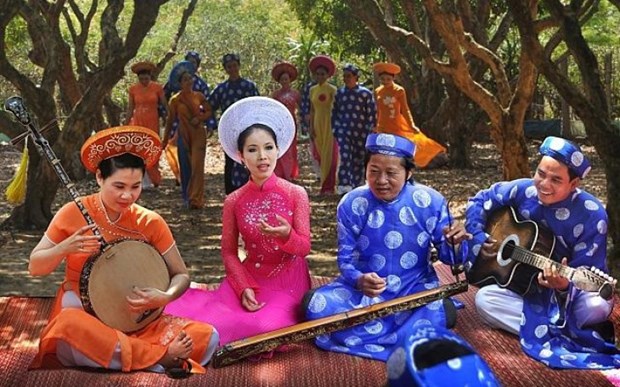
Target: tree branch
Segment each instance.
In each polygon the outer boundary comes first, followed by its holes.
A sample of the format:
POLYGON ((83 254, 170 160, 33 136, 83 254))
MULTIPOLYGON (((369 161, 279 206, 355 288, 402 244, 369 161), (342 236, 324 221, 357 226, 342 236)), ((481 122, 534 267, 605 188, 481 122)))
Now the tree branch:
POLYGON ((191 16, 195 10, 197 0, 191 0, 188 4, 187 8, 183 12, 181 20, 178 27, 177 32, 174 37, 170 49, 164 56, 157 64, 156 74, 153 74, 156 78, 164 68, 169 61, 176 55, 179 41, 184 34, 188 21, 191 16))

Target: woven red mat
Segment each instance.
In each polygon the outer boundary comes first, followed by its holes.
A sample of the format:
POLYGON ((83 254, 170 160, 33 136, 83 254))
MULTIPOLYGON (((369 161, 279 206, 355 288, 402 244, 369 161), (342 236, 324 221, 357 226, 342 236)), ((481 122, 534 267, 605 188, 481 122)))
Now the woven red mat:
MULTIPOLYGON (((503 386, 543 387, 580 386, 608 386, 613 385, 602 372, 594 370, 553 370, 534 360, 523 353, 520 347, 517 336, 498 330, 491 329, 482 322, 475 309, 474 302, 476 288, 471 286, 468 292, 454 296, 465 304, 465 308, 458 311, 455 331, 474 347, 479 354, 485 359, 503 386)), ((449 267, 445 265, 435 265, 442 282, 448 282, 453 281, 449 267)), ((619 321, 620 310, 616 307, 612 316, 614 322, 619 321)))
MULTIPOLYGON (((244 361, 219 369, 208 368, 206 375, 195 375, 185 380, 173 380, 164 375, 145 372, 122 373, 80 369, 26 370, 36 353, 39 335, 46 322, 52 306, 52 298, 0 297, 0 386, 214 386, 314 386, 318 387, 349 386, 386 386, 385 363, 319 350, 310 341, 292 345, 290 352, 276 353, 272 359, 256 362, 244 361)), ((471 288, 468 292, 457 297, 466 304, 466 308, 458 312, 457 332, 472 344, 488 363, 504 386, 607 386, 612 385, 602 372, 594 371, 554 371, 524 355, 519 347, 516 337, 485 327, 476 314, 472 303, 476 288, 471 288)), ((439 275, 450 282, 448 271, 442 268, 439 275)), ((327 282, 327 278, 313 278, 315 285, 327 282)), ((613 318, 617 322, 620 313, 616 308, 613 318)))

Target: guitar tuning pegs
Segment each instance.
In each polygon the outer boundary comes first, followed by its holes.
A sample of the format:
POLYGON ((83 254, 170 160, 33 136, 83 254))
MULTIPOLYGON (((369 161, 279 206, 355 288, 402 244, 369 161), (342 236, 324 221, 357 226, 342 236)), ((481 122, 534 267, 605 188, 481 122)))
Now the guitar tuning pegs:
POLYGON ((610 282, 613 282, 614 280, 614 279, 611 275, 607 274, 605 274, 606 279, 610 282))
POLYGON ((597 268, 593 266, 591 267, 591 271, 598 275, 604 274, 605 273, 601 273, 603 272, 597 268))

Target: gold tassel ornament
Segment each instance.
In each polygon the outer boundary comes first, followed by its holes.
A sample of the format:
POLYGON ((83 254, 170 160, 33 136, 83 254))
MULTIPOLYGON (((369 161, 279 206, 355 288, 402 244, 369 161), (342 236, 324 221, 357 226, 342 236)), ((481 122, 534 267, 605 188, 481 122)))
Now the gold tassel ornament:
POLYGON ((24 150, 23 150, 20 164, 16 171, 15 175, 5 191, 6 198, 8 202, 14 205, 21 204, 25 200, 27 184, 28 155, 28 137, 25 138, 24 145, 24 150))

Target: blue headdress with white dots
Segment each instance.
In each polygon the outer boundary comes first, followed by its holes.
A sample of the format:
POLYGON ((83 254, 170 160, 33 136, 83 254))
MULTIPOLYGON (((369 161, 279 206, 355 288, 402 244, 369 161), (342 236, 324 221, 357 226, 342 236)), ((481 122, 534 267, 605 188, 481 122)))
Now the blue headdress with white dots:
POLYGON ((344 66, 343 67, 343 71, 348 71, 352 73, 353 75, 358 76, 359 72, 359 68, 353 64, 349 63, 348 63, 344 66))
POLYGON ((591 165, 589 161, 582 152, 579 146, 570 141, 559 137, 549 136, 544 140, 539 149, 540 154, 542 155, 551 157, 563 163, 579 177, 584 179, 591 169, 591 165))
POLYGON ((196 51, 195 50, 191 50, 187 52, 185 56, 185 60, 190 60, 188 59, 192 58, 197 61, 198 66, 201 62, 201 58, 200 54, 196 51))
POLYGON ((226 64, 230 62, 235 61, 240 64, 240 57, 238 54, 232 53, 227 53, 229 54, 225 54, 222 59, 222 65, 225 66, 226 66, 226 64))
POLYGON ((412 158, 415 152, 415 147, 414 143, 403 137, 395 135, 382 133, 375 133, 368 135, 365 147, 368 152, 374 154, 383 154, 385 155, 412 158))

